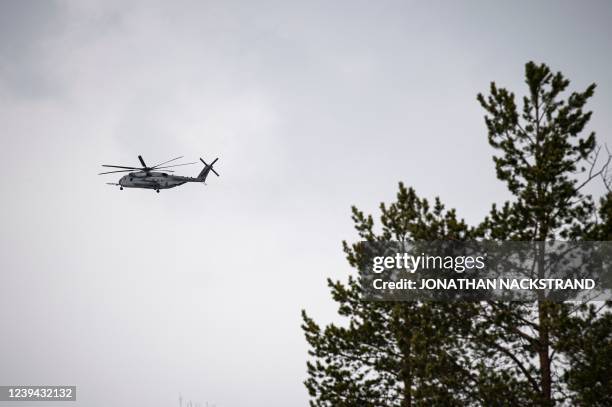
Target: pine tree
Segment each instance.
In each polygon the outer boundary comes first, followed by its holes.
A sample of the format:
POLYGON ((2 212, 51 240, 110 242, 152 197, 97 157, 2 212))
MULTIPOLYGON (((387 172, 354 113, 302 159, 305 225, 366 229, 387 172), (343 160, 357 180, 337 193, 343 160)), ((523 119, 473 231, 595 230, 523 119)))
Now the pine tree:
MULTIPOLYGON (((504 204, 502 211, 493 206, 489 217, 480 225, 486 237, 508 240, 543 241, 556 239, 585 240, 602 225, 596 222, 596 210, 592 197, 583 193, 584 187, 593 180, 604 175, 610 161, 608 156, 601 165, 597 161, 601 149, 597 147, 593 131, 583 137, 583 132, 592 114, 583 110, 588 100, 594 94, 595 84, 588 86, 584 92, 572 92, 566 99, 562 98, 570 83, 560 72, 554 73, 544 64, 538 65, 530 61, 526 64, 525 75, 529 94, 523 98, 521 114, 515 102, 514 94, 491 83, 489 97, 478 94, 478 100, 486 111, 485 121, 490 145, 501 154, 494 156, 498 178, 506 183, 515 200, 504 204)), ((561 402, 566 389, 563 382, 555 378, 554 371, 560 371, 564 356, 557 351, 557 338, 568 326, 557 322, 571 320, 564 317, 574 311, 570 304, 554 304, 541 298, 534 309, 528 304, 496 304, 487 320, 504 321, 495 327, 499 335, 516 339, 511 343, 514 354, 509 363, 519 369, 532 386, 536 403, 547 406, 553 405, 556 399, 561 402), (537 354, 537 364, 532 361, 533 353, 537 354)))
MULTIPOLYGON (((604 369, 593 353, 595 340, 610 339, 611 331, 608 307, 574 309, 569 305, 540 300, 536 304, 502 303, 367 302, 361 300, 359 280, 350 276, 347 283, 328 280, 339 314, 347 320, 344 325, 331 324, 322 328, 303 311, 303 329, 311 349, 306 386, 312 398, 311 406, 501 405, 552 405, 559 401, 591 402, 610 389, 609 383, 600 383, 588 368, 604 369), (580 330, 591 333, 581 342, 571 340, 580 330)), ((476 227, 470 227, 458 218, 455 209, 447 210, 437 197, 433 205, 400 183, 397 201, 388 206, 381 203, 379 232, 373 218, 353 207, 353 219, 360 241, 415 241, 480 239, 542 241, 559 238, 569 240, 608 240, 612 234, 612 195, 604 197, 597 208, 592 198, 583 192, 585 186, 596 178, 605 176, 610 156, 597 167, 600 150, 597 146, 594 133, 582 135, 592 113, 582 111, 596 86, 591 84, 584 92, 575 92, 563 99, 570 82, 560 73, 553 74, 547 66, 530 63, 526 64, 525 76, 529 92, 523 99, 520 114, 512 93, 491 83, 490 96, 477 95, 485 110, 489 144, 500 153, 494 157, 498 178, 506 183, 514 198, 500 207, 493 205, 489 215, 476 227)), ((356 269, 361 260, 360 245, 343 243, 349 263, 356 269)))
MULTIPOLYGON (((339 303, 339 314, 349 319, 346 326, 330 325, 322 329, 303 311, 303 328, 311 348, 310 354, 316 361, 307 363, 309 376, 305 383, 312 397, 311 406, 394 406, 500 404, 510 400, 518 404, 525 400, 518 388, 522 385, 502 370, 488 371, 482 361, 466 352, 466 342, 479 311, 479 305, 470 303, 366 302, 361 300, 359 281, 351 276, 346 284, 328 279, 333 299, 339 303)), ((373 218, 353 207, 353 220, 361 241, 408 241, 465 240, 476 237, 474 230, 458 219, 454 210, 447 210, 437 198, 433 206, 400 183, 397 201, 388 206, 381 204, 381 233, 375 234, 373 218)), ((361 245, 343 243, 349 264, 356 268, 361 260, 361 245)))

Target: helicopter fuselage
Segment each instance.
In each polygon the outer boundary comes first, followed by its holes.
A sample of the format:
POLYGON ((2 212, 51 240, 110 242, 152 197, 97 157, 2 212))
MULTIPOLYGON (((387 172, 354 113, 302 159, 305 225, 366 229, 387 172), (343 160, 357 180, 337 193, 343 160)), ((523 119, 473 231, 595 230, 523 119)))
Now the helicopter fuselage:
POLYGON ((173 188, 184 184, 187 182, 196 182, 201 181, 196 178, 171 175, 161 172, 133 172, 122 177, 118 182, 121 187, 128 188, 140 188, 157 190, 173 188))

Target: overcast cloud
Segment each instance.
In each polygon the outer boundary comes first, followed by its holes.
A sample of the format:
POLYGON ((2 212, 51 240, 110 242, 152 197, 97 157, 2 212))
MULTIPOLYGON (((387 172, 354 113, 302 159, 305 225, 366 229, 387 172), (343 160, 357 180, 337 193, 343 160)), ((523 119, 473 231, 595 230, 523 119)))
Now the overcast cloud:
MULTIPOLYGON (((306 2, 32 1, 0 1, 0 104, 2 179, 0 221, 0 384, 75 384, 79 388, 77 406, 176 406, 180 397, 221 407, 307 405, 307 395, 303 385, 307 348, 300 329, 300 310, 305 307, 319 322, 337 320, 325 277, 344 278, 350 270, 341 251, 341 239, 355 240, 349 213, 352 204, 375 214, 378 202, 393 200, 400 179, 430 198, 438 195, 470 222, 478 222, 493 203, 509 197, 495 177, 481 111, 474 97, 492 81, 522 94, 524 62, 545 62, 570 77, 574 90, 598 83, 591 126, 602 142, 612 143, 610 110, 612 106, 612 7, 609 2, 438 2, 310 1, 306 2), (102 164, 135 165, 139 153, 151 164, 183 154, 189 160, 218 158, 219 179, 211 175, 205 187, 193 183, 157 194, 147 190, 119 190, 104 183, 118 180, 114 175, 98 176, 102 164)), ((178 174, 196 175, 201 166, 179 168, 178 174)))

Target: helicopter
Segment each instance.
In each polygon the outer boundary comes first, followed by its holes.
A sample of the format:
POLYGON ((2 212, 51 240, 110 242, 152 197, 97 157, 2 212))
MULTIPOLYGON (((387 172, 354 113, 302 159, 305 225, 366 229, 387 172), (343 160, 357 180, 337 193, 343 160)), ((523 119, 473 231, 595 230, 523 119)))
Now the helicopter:
POLYGON ((196 164, 197 162, 169 165, 165 165, 184 157, 180 156, 166 161, 150 167, 146 165, 143 158, 140 154, 138 157, 142 167, 121 166, 113 165, 102 165, 103 167, 118 168, 122 170, 117 170, 99 173, 98 175, 116 173, 129 172, 129 174, 125 175, 116 183, 107 183, 108 185, 119 186, 121 191, 124 188, 136 188, 151 189, 159 193, 161 189, 167 189, 179 186, 189 182, 195 182, 204 183, 211 170, 215 175, 220 176, 212 166, 218 161, 217 157, 209 166, 201 157, 200 160, 205 166, 196 177, 192 177, 173 175, 167 174, 174 171, 165 169, 182 166, 196 164))

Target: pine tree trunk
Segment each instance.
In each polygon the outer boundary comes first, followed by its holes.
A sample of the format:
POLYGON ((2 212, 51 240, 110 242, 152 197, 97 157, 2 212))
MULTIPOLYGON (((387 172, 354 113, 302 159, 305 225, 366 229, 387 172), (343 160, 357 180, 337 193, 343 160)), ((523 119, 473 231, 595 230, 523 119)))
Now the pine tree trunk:
MULTIPOLYGON (((549 321, 546 300, 541 293, 538 302, 539 336, 539 343, 538 352, 540 368, 540 385, 542 405, 547 407, 552 406, 552 386, 550 353, 549 326, 549 321)), ((544 232, 538 243, 538 252, 537 256, 538 268, 538 278, 545 278, 545 259, 546 243, 545 239, 546 233, 544 232)))
POLYGON ((401 403, 401 407, 412 407, 412 396, 411 392, 412 386, 412 374, 410 366, 410 344, 408 340, 406 346, 404 350, 408 353, 404 353, 403 362, 401 373, 403 384, 403 398, 401 403))
MULTIPOLYGON (((401 352, 402 358, 401 368, 399 373, 400 379, 403 384, 401 407, 412 407, 412 385, 413 379, 411 359, 412 355, 412 335, 409 329, 399 329, 398 346, 401 352)), ((403 318, 399 322, 401 325, 408 324, 410 317, 406 310, 402 309, 403 318)))
POLYGON ((548 316, 545 302, 541 300, 538 303, 538 310, 540 327, 539 332, 539 357, 541 378, 540 382, 542 401, 543 406, 552 406, 551 385, 551 372, 550 367, 551 365, 549 349, 549 339, 548 316))

